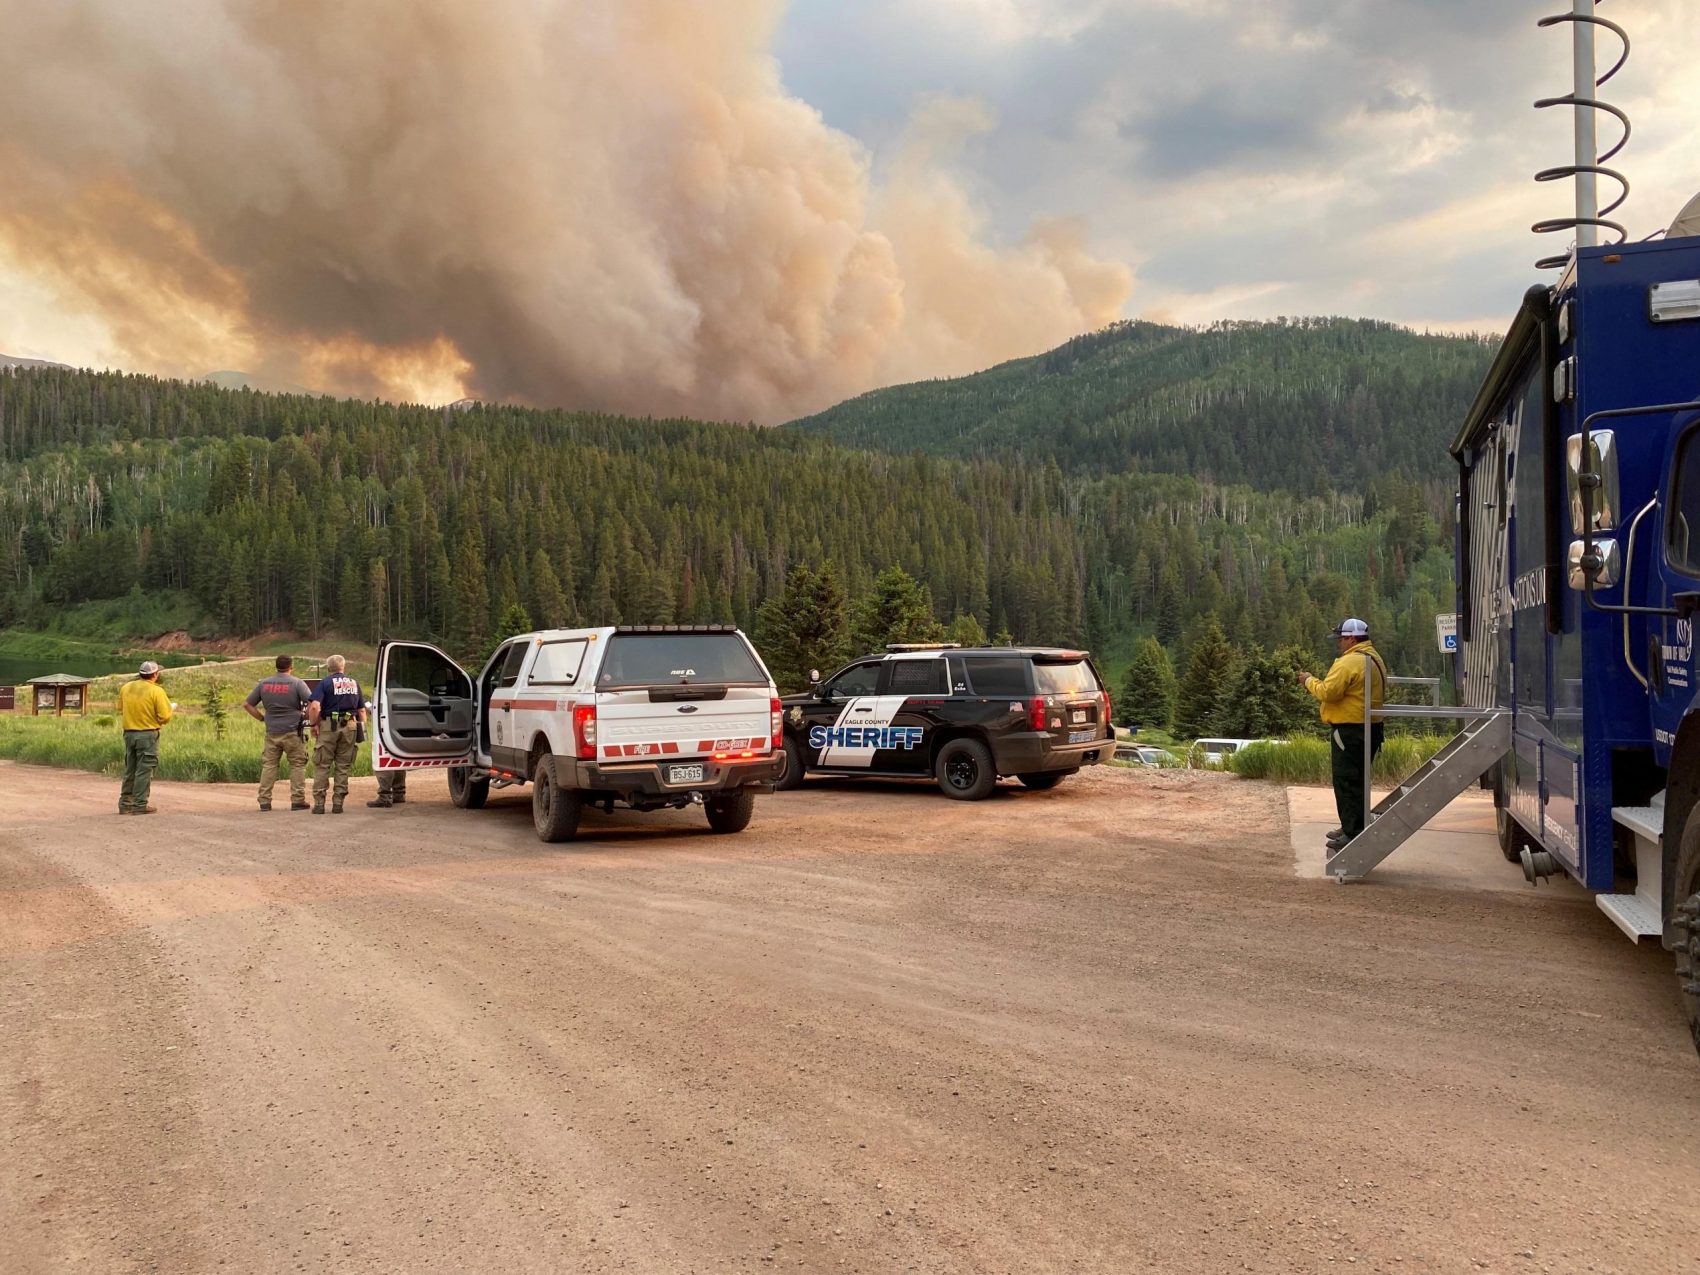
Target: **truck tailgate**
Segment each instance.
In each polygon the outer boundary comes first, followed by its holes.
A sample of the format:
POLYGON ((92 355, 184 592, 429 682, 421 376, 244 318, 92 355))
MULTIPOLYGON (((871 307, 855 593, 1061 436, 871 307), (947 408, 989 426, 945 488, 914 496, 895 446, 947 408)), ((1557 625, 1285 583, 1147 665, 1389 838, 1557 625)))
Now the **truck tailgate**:
POLYGON ((648 759, 660 756, 693 757, 733 751, 767 752, 770 748, 770 696, 765 689, 748 687, 692 687, 688 689, 655 687, 600 693, 597 700, 598 752, 603 761, 648 759))

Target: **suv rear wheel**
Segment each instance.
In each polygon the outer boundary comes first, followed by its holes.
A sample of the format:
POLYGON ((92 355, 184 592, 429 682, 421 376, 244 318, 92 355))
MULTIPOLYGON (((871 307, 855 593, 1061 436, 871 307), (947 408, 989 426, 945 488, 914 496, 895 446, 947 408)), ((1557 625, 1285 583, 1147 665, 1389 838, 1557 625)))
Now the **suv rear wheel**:
POLYGON ((455 766, 449 768, 447 779, 452 803, 455 807, 463 809, 479 809, 485 805, 490 791, 490 782, 488 777, 472 779, 472 768, 468 766, 455 766))
POLYGON ((755 795, 753 789, 741 788, 736 790, 708 797, 704 804, 709 825, 713 832, 723 834, 740 832, 748 826, 753 813, 755 795))
POLYGON ((940 788, 949 797, 960 800, 979 800, 988 797, 995 788, 996 773, 992 756, 986 745, 976 739, 962 738, 949 741, 941 747, 935 761, 934 774, 940 788))
POLYGON ((1042 791, 1054 788, 1065 779, 1077 773, 1076 769, 1024 774, 1017 775, 1021 784, 1028 789, 1042 791))
POLYGON ((794 736, 787 733, 784 737, 783 744, 784 768, 774 785, 777 791, 788 791, 801 786, 804 777, 805 763, 801 746, 794 736))
POLYGON ((546 755, 539 762, 534 773, 532 800, 535 831, 541 840, 552 843, 570 840, 575 836, 582 809, 582 798, 576 790, 560 788, 556 782, 555 759, 546 755))

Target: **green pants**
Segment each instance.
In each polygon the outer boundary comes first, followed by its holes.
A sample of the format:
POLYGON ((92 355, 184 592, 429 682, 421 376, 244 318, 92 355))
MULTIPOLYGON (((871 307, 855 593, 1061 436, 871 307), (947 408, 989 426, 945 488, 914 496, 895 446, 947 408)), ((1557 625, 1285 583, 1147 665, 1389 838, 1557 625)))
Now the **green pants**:
POLYGON ((158 764, 158 730, 135 731, 126 729, 123 733, 124 745, 124 766, 119 805, 120 814, 148 805, 153 774, 158 764))
POLYGON ((305 800, 307 751, 304 739, 295 730, 266 736, 262 757, 262 768, 257 798, 261 804, 269 805, 280 768, 280 761, 289 781, 292 801, 300 802, 305 800))
POLYGON ((315 773, 313 790, 315 802, 322 804, 334 777, 333 799, 339 803, 345 798, 349 785, 349 779, 356 756, 357 746, 355 741, 356 723, 351 720, 339 725, 326 721, 319 725, 314 756, 315 773))
MULTIPOLYGON (((1332 780, 1340 826, 1348 840, 1364 831, 1365 807, 1368 778, 1364 762, 1364 728, 1362 724, 1341 725, 1331 727, 1331 748, 1332 780)), ((1384 724, 1377 723, 1372 726, 1372 756, 1379 753, 1384 739, 1384 724)))
POLYGON ((377 786, 380 797, 389 797, 394 801, 405 800, 407 776, 406 771, 387 770, 377 773, 377 786))

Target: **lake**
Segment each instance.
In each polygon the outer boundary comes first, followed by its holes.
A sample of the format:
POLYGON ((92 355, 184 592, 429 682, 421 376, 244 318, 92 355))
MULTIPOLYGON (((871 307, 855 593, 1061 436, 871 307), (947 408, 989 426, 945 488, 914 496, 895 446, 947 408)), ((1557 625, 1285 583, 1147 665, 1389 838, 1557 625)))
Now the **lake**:
MULTIPOLYGON (((54 656, 17 656, 0 649, 0 685, 22 685, 32 678, 54 673, 66 673, 90 678, 124 672, 135 673, 146 654, 118 656, 107 654, 79 652, 54 656)), ((201 663, 202 657, 195 655, 178 655, 171 653, 154 653, 152 657, 166 667, 181 667, 201 663)))

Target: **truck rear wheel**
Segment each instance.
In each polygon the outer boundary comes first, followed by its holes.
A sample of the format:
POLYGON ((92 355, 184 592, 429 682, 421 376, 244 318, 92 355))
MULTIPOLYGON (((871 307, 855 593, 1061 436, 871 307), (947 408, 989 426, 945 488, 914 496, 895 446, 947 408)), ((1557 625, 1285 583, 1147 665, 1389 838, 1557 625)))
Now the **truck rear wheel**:
POLYGON ((748 788, 741 788, 736 790, 707 797, 704 804, 708 822, 712 831, 721 834, 738 833, 747 827, 753 815, 755 792, 748 788))
POLYGON ((485 805, 490 789, 489 777, 472 779, 472 768, 468 766, 449 767, 448 776, 448 786, 452 804, 460 809, 479 809, 485 805))
POLYGON ((935 777, 940 788, 949 797, 960 800, 979 800, 989 796, 995 788, 996 773, 992 756, 986 745, 975 739, 961 738, 946 742, 938 753, 934 768, 935 777))
POLYGON ((1696 1050, 1700 1052, 1700 806, 1690 813, 1684 829, 1674 882, 1673 948, 1680 995, 1696 1050))
POLYGON ((560 788, 556 782, 555 758, 546 755, 539 762, 534 773, 532 798, 534 825, 538 837, 545 842, 553 843, 571 840, 576 833, 582 809, 582 798, 576 790, 560 788))
POLYGON ((1508 809, 1508 798, 1503 771, 1496 768, 1493 787, 1496 831, 1497 840, 1505 859, 1512 863, 1520 863, 1522 849, 1529 844, 1529 837, 1508 809))

